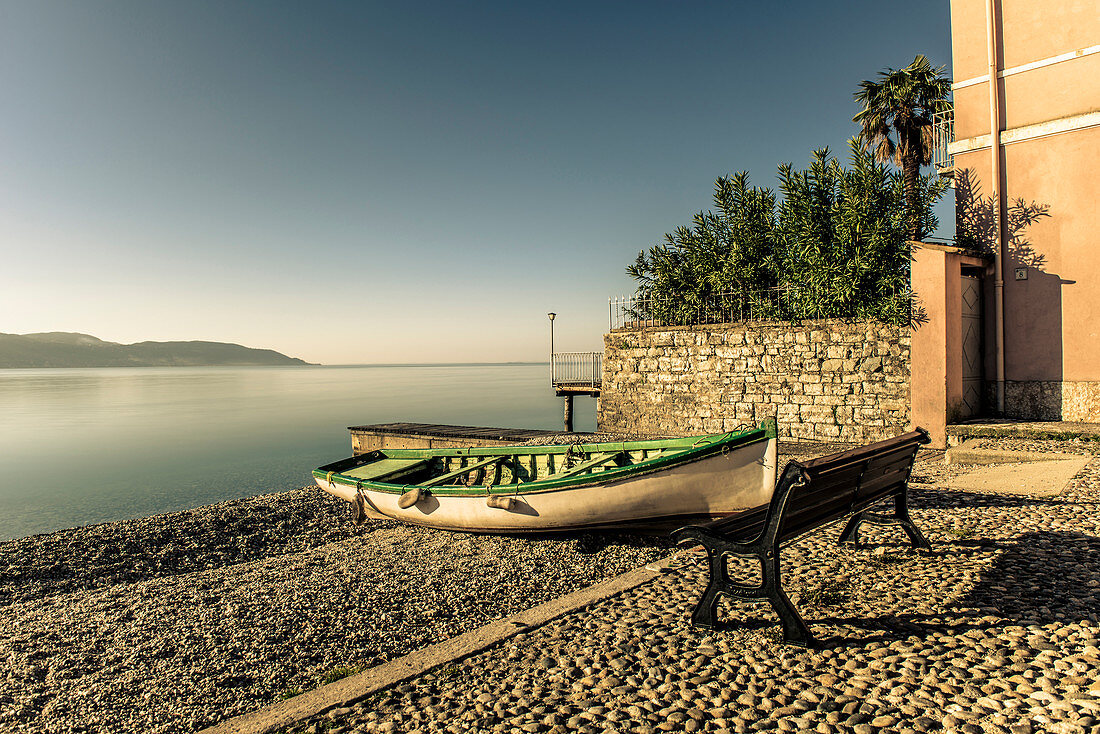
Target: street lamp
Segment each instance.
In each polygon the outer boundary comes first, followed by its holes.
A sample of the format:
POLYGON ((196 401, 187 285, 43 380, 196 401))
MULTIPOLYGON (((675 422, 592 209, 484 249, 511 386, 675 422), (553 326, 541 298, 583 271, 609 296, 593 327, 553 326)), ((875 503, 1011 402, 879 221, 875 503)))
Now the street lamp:
POLYGON ((551 312, 547 314, 550 322, 550 371, 551 383, 553 386, 554 378, 554 366, 553 362, 554 348, 554 320, 557 313, 551 312))

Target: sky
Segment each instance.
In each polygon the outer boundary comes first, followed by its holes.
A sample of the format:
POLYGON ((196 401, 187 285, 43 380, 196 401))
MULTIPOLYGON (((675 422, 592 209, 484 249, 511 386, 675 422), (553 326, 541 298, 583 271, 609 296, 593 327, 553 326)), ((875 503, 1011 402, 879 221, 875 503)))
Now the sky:
MULTIPOLYGON (((556 351, 598 351, 608 327, 608 298, 635 290, 624 269, 637 255, 709 205, 715 178, 745 169, 754 184, 775 188, 778 163, 805 166, 816 147, 846 154, 858 82, 924 54, 950 74, 949 1, 649 2, 216 2, 0 0, 0 332, 77 331, 120 342, 197 339, 241 343, 327 364, 545 361, 553 310, 556 351)), ((940 205, 942 226, 952 228, 950 202, 940 205)))

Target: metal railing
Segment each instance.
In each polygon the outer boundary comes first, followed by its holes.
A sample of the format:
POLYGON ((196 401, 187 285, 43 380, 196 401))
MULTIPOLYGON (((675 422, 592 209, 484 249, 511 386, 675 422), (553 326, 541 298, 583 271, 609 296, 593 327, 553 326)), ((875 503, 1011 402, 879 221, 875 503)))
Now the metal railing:
POLYGON ((716 293, 703 300, 647 299, 634 295, 609 298, 609 326, 611 330, 641 328, 659 326, 740 323, 756 321, 795 321, 834 318, 863 318, 902 322, 908 322, 913 311, 914 295, 909 289, 884 294, 869 304, 844 304, 823 296, 819 291, 805 287, 784 286, 761 291, 716 293))
POLYGON ((945 111, 933 114, 932 137, 932 163, 941 175, 949 175, 954 171, 953 156, 948 151, 948 146, 954 142, 954 115, 953 108, 945 111))
POLYGON ((551 383, 555 386, 561 385, 599 387, 602 380, 602 360, 603 354, 599 352, 571 352, 569 353, 555 353, 551 355, 551 383))

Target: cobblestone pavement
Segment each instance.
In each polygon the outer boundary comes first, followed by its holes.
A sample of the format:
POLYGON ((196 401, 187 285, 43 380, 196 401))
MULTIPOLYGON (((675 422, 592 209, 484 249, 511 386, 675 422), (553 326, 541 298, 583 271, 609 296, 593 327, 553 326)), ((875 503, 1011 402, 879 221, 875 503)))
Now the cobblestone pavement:
MULTIPOLYGON (((699 731, 928 732, 1100 732, 1100 460, 1094 458, 1061 496, 1049 499, 950 492, 933 488, 944 475, 960 469, 925 460, 917 464, 914 479, 929 488, 912 492, 913 517, 934 545, 930 554, 910 550, 896 528, 867 529, 864 550, 836 546, 836 526, 805 537, 784 551, 785 586, 821 644, 809 650, 778 644, 778 621, 767 605, 723 603, 719 613, 732 623, 716 633, 692 628, 688 620, 705 580, 704 559, 692 556, 656 580, 506 641, 474 657, 441 668, 351 706, 300 724, 293 732, 619 732, 699 731)), ((1096 454, 1093 445, 1046 442, 1034 448, 1096 454)))

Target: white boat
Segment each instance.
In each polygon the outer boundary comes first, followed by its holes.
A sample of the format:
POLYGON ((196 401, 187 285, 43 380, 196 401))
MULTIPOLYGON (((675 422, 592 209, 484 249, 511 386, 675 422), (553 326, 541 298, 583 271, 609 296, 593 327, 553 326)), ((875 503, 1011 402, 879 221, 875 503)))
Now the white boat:
POLYGON ((515 533, 636 527, 669 528, 700 520, 716 518, 765 504, 771 499, 776 473, 776 428, 772 420, 759 427, 738 432, 684 438, 571 445, 428 449, 390 449, 374 451, 326 465, 312 471, 320 488, 353 504, 358 521, 387 518, 441 529, 496 533, 515 533))

